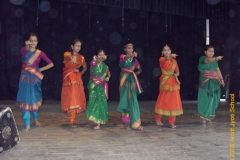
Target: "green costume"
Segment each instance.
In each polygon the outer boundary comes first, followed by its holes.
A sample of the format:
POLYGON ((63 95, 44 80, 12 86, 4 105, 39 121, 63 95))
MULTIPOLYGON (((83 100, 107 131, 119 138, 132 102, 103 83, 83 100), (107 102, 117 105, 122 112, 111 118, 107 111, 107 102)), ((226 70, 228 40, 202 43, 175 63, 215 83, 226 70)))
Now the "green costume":
POLYGON ((86 114, 87 118, 92 121, 99 124, 106 124, 108 120, 108 107, 107 100, 108 96, 107 91, 107 84, 104 79, 106 78, 108 70, 108 66, 103 62, 100 64, 96 64, 94 59, 91 63, 90 74, 90 80, 87 87, 89 91, 89 99, 87 107, 86 114))
POLYGON ((217 71, 218 66, 218 62, 216 61, 211 62, 209 63, 205 63, 204 60, 208 57, 204 56, 201 56, 199 60, 198 69, 200 72, 199 82, 198 97, 198 112, 201 118, 208 120, 210 120, 214 118, 216 109, 217 109, 220 101, 220 95, 221 91, 220 86, 220 80, 217 71))
POLYGON ((134 129, 139 129, 137 128, 141 126, 140 112, 139 105, 137 98, 138 93, 142 93, 142 89, 135 73, 134 72, 135 68, 140 66, 137 60, 135 59, 130 58, 126 60, 124 60, 124 55, 123 53, 120 57, 120 65, 121 69, 120 78, 120 83, 119 87, 120 95, 120 101, 118 106, 117 111, 122 113, 122 121, 125 123, 129 123, 130 127, 134 129))

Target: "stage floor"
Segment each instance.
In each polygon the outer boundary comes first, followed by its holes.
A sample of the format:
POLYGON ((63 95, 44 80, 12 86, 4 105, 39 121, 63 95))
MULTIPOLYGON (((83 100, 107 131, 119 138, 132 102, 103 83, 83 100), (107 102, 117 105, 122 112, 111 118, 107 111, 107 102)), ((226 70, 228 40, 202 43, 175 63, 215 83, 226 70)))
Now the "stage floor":
MULTIPOLYGON (((68 117, 60 111, 60 101, 44 101, 43 105, 40 111, 39 120, 42 126, 36 127, 33 123, 29 132, 21 131, 23 124, 20 110, 13 108, 15 101, 0 101, 0 107, 11 107, 18 127, 20 136, 20 141, 16 146, 0 155, 0 160, 223 160, 230 159, 230 131, 230 123, 229 102, 221 102, 217 111, 216 116, 211 125, 205 125, 200 123, 200 119, 197 115, 197 106, 196 101, 183 101, 184 114, 178 117, 176 122, 177 128, 173 130, 166 125, 160 127, 155 125, 154 116, 154 101, 140 102, 142 124, 144 128, 143 132, 123 128, 120 115, 116 110, 118 102, 109 101, 109 122, 105 125, 101 126, 101 130, 92 130, 94 124, 85 118, 85 113, 82 113, 77 116, 77 128, 72 128, 67 125, 68 117)), ((240 130, 239 125, 240 119, 239 104, 236 104, 235 119, 236 122, 234 139, 235 159, 240 159, 240 130)), ((165 116, 162 123, 167 124, 167 119, 165 116)))

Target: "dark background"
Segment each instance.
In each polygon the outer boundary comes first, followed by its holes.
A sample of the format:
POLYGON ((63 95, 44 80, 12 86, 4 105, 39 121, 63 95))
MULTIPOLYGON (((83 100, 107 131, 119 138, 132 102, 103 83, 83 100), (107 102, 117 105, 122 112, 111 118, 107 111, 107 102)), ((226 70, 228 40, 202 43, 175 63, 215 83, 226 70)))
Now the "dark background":
MULTIPOLYGON (((218 63, 224 77, 228 72, 231 75, 230 92, 236 94, 236 100, 239 100, 238 95, 240 79, 240 68, 239 43, 240 35, 239 30, 240 26, 240 2, 235 0, 142 0, 0 0, 0 9, 0 32, 0 100, 15 100, 18 88, 18 81, 21 69, 21 59, 20 50, 28 36, 32 31, 39 35, 39 41, 38 48, 45 52, 53 62, 55 67, 43 73, 45 75, 42 88, 43 92, 43 98, 46 100, 60 100, 62 80, 63 57, 63 53, 69 49, 71 42, 74 38, 78 38, 82 40, 82 48, 80 53, 84 55, 87 62, 88 66, 95 52, 102 47, 109 56, 106 63, 109 67, 112 74, 109 84, 109 90, 110 100, 118 100, 119 96, 118 89, 120 68, 118 64, 119 56, 123 51, 123 47, 126 42, 132 42, 136 51, 140 54, 138 58, 144 72, 139 76, 144 92, 139 96, 139 100, 157 100, 160 71, 158 61, 161 54, 162 47, 166 44, 170 45, 173 52, 180 55, 177 59, 180 70, 181 92, 181 98, 184 100, 197 100, 198 79, 199 73, 197 69, 199 56, 204 55, 203 49, 205 45, 206 19, 210 19, 210 44, 215 45, 215 56, 223 55, 224 59, 218 63)), ((89 69, 83 77, 86 94, 88 95, 86 87, 89 79, 89 69)), ((222 98, 225 98, 225 88, 222 89, 222 98)), ((45 65, 44 61, 41 66, 45 65)))

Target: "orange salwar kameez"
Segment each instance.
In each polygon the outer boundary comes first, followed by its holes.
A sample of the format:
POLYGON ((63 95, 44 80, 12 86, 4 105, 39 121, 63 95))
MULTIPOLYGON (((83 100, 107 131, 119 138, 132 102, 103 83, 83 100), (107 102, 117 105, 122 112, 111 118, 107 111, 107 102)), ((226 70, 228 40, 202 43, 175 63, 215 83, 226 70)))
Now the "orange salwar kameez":
POLYGON ((168 121, 170 124, 174 124, 176 120, 176 116, 183 114, 182 105, 180 95, 180 83, 177 77, 176 73, 179 73, 179 70, 178 65, 176 60, 172 58, 168 59, 168 60, 163 57, 162 56, 159 60, 160 66, 162 73, 160 77, 160 82, 159 93, 155 108, 156 118, 155 116, 156 121, 161 121, 162 117, 162 115, 167 116, 169 116, 168 121))
POLYGON ((70 60, 66 59, 71 56, 71 52, 65 52, 64 55, 64 62, 63 62, 65 66, 63 69, 63 81, 61 97, 61 105, 62 111, 67 112, 68 112, 69 116, 70 116, 69 123, 70 125, 74 123, 75 122, 76 114, 86 110, 86 100, 81 72, 80 74, 79 69, 82 65, 86 65, 86 63, 84 57, 80 54, 75 55, 73 56, 77 56, 77 62, 76 64, 72 64, 70 60))

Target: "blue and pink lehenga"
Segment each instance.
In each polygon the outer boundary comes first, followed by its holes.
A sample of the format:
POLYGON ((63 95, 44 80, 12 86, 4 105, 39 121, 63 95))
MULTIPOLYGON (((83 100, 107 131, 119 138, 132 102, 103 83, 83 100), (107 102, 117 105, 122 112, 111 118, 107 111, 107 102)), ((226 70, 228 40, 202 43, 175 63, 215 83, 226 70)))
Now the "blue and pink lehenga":
POLYGON ((19 81, 19 89, 17 95, 16 103, 16 107, 22 110, 22 116, 24 123, 25 126, 30 126, 30 112, 32 112, 33 117, 34 121, 38 119, 38 110, 40 109, 42 102, 42 92, 41 88, 43 76, 40 71, 38 66, 42 58, 44 60, 49 64, 53 62, 42 52, 43 51, 37 50, 33 52, 29 51, 24 48, 21 49, 22 59, 22 69, 19 81))

